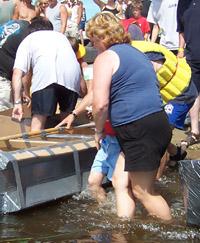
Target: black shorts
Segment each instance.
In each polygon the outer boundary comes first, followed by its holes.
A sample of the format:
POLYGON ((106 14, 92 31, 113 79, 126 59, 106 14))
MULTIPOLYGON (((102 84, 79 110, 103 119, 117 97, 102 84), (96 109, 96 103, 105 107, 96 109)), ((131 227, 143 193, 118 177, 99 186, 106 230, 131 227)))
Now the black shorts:
POLYGON ((114 131, 122 150, 125 155, 125 171, 131 171, 129 172, 140 171, 150 171, 158 169, 160 161, 166 150, 171 140, 172 132, 167 114, 163 111, 154 113, 136 121, 120 126, 114 128, 114 131))
POLYGON ((187 64, 188 63, 190 67, 192 72, 192 76, 191 78, 193 81, 198 91, 199 94, 200 92, 200 63, 196 63, 190 60, 187 60, 187 64))
POLYGON ((32 114, 38 114, 46 116, 51 116, 55 114, 57 107, 58 103, 60 107, 60 111, 68 113, 74 109, 77 101, 78 95, 77 93, 68 89, 63 86, 54 83, 41 90, 37 91, 32 94, 32 99, 31 110, 32 114))

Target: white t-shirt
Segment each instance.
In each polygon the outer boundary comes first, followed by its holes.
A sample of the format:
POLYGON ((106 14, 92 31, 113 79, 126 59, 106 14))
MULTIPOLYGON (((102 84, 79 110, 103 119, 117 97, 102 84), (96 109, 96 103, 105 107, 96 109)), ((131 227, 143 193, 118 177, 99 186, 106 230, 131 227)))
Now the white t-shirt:
POLYGON ((53 83, 56 83, 76 92, 79 93, 81 76, 80 65, 78 62, 74 52, 66 36, 58 32, 45 30, 34 32, 27 36, 21 43, 17 51, 15 60, 14 67, 19 69, 26 73, 28 72, 31 65, 33 70, 32 93, 36 91, 40 90, 48 86, 53 83))
POLYGON ((152 0, 150 7, 148 12, 147 21, 154 24, 158 24, 162 31, 161 34, 160 44, 170 50, 178 50, 179 46, 179 35, 177 31, 176 32, 177 26, 177 10, 178 0, 152 0))

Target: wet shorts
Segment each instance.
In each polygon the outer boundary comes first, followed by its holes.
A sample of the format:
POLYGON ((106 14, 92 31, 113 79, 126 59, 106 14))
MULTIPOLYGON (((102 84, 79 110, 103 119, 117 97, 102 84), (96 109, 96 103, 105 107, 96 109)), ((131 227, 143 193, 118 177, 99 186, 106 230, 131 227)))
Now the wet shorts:
POLYGON ((32 99, 31 110, 32 114, 38 114, 46 116, 51 116, 55 114, 57 107, 58 103, 60 107, 60 111, 69 113, 69 112, 73 110, 75 106, 77 101, 78 95, 77 93, 68 89, 63 86, 54 83, 43 89, 35 92, 32 95, 32 99))
POLYGON ((174 126, 175 128, 183 130, 184 128, 184 122, 187 114, 191 107, 193 106, 194 102, 193 102, 189 104, 184 103, 184 104, 167 103, 167 105, 165 107, 165 111, 167 114, 168 115, 170 124, 174 126))
POLYGON ((101 148, 97 153, 94 160, 91 170, 91 172, 97 172, 105 174, 110 181, 112 181, 112 177, 115 167, 121 149, 119 145, 115 136, 112 136, 106 135, 106 139, 102 139, 101 148))
POLYGON ((114 131, 121 147, 125 155, 125 171, 133 172, 138 171, 150 171, 158 169, 160 161, 166 150, 170 142, 172 136, 172 132, 167 115, 164 111, 160 111, 152 114, 133 122, 120 126, 114 128, 114 131))

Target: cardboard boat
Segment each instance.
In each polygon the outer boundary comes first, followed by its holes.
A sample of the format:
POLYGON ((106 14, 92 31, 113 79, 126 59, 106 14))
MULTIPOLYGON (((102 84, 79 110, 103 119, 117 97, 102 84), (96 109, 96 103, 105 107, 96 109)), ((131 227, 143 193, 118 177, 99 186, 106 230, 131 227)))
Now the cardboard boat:
POLYGON ((0 135, 0 213, 9 213, 18 211, 47 202, 54 200, 80 192, 85 189, 88 184, 88 175, 96 153, 94 137, 94 123, 85 123, 86 121, 80 117, 74 129, 68 130, 64 128, 45 128, 44 130, 32 133, 30 131, 30 112, 25 110, 25 119, 21 122, 11 119, 11 114, 12 110, 8 110, 0 113, 0 124, 1 128, 0 135))
POLYGON ((196 159, 198 160, 185 160, 179 161, 179 169, 180 179, 182 190, 186 215, 186 221, 189 226, 193 226, 200 227, 200 205, 199 201, 200 197, 200 159, 196 159))

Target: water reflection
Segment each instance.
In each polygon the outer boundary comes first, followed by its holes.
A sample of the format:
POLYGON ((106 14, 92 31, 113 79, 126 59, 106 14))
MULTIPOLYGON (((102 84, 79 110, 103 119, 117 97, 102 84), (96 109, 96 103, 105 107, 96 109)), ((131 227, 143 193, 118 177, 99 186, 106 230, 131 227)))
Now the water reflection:
POLYGON ((156 243, 163 242, 200 242, 200 231, 196 228, 188 227, 186 223, 184 207, 180 187, 178 172, 168 171, 161 181, 157 181, 157 190, 161 192, 171 207, 174 220, 170 223, 162 222, 158 219, 148 216, 145 210, 141 204, 137 201, 137 210, 135 219, 130 221, 124 221, 116 217, 115 210, 115 196, 111 187, 107 189, 108 195, 108 199, 106 203, 99 206, 90 198, 89 191, 87 190, 80 194, 70 198, 43 205, 39 207, 26 210, 22 212, 0 216, 0 233, 1 237, 0 242, 20 242, 27 243, 34 242, 38 243, 69 242, 108 242, 125 243, 134 242, 138 243, 145 242, 149 243, 152 242, 156 243))

